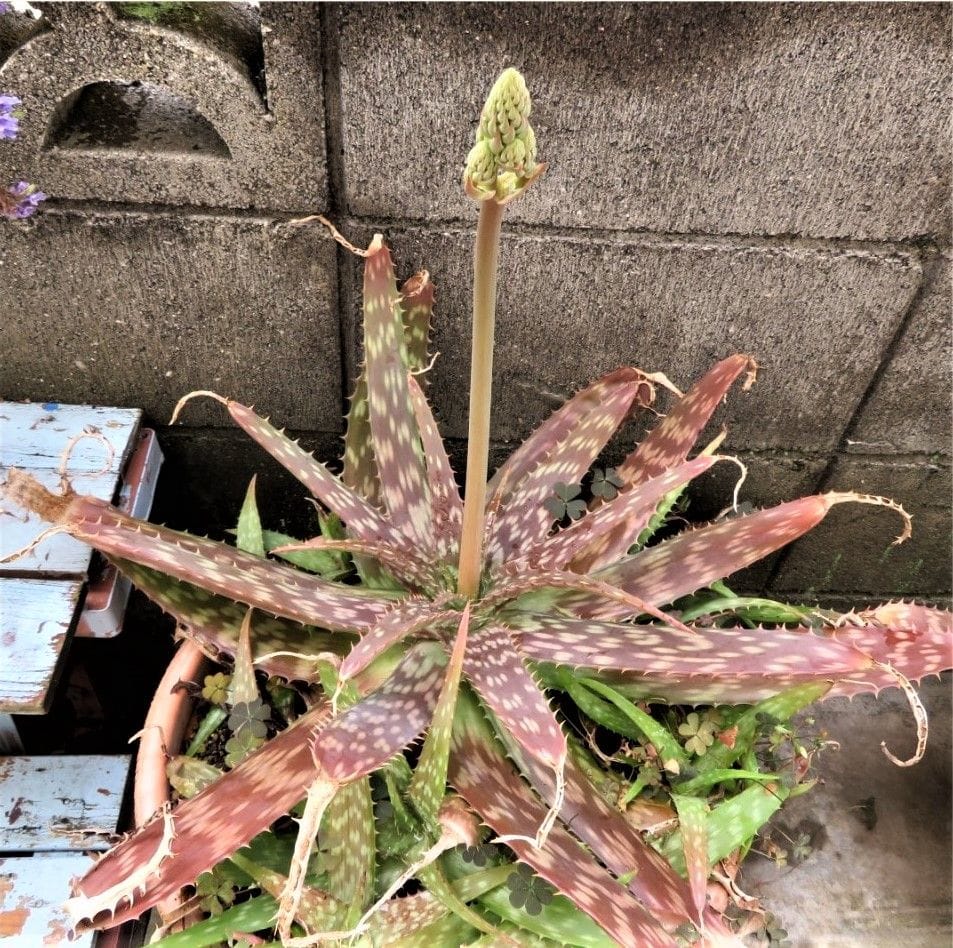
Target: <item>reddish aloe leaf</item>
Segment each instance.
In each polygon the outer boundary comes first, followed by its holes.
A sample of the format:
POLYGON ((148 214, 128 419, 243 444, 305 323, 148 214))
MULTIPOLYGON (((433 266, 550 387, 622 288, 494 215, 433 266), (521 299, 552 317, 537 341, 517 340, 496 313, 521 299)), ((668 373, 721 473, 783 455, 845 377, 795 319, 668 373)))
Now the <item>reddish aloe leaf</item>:
POLYGON ((845 617, 829 634, 838 642, 848 645, 869 656, 878 664, 863 675, 863 682, 849 681, 840 682, 831 693, 851 695, 899 685, 898 680, 888 669, 894 668, 910 681, 918 681, 927 675, 938 674, 953 667, 953 613, 912 603, 892 602, 845 617))
MULTIPOLYGON (((746 389, 753 383, 757 365, 747 355, 735 355, 718 363, 679 401, 657 427, 652 430, 618 468, 616 473, 627 487, 634 487, 660 475, 684 461, 700 433, 734 381, 743 370, 747 372, 746 389)), ((625 554, 637 533, 627 524, 621 524, 589 547, 577 560, 576 567, 582 572, 588 572, 613 562, 625 554)))
POLYGON ((672 409, 657 427, 652 430, 616 470, 627 486, 634 486, 659 475, 683 461, 719 403, 742 371, 747 372, 746 389, 753 384, 757 367, 753 359, 746 355, 734 355, 716 364, 672 409))
POLYGON ((227 404, 230 415, 250 436, 291 473, 323 504, 345 523, 351 535, 362 540, 387 542, 395 546, 409 547, 409 538, 404 534, 382 514, 296 443, 250 409, 230 400, 227 404))
MULTIPOLYGON (((638 595, 651 605, 663 605, 704 587, 768 555, 816 526, 834 505, 845 502, 879 503, 880 499, 852 493, 831 493, 806 497, 741 517, 733 517, 695 530, 687 531, 598 572, 594 577, 638 595)), ((605 619, 621 618, 627 614, 625 608, 594 599, 583 594, 567 593, 561 602, 564 606, 586 617, 605 619)))
POLYGON ((468 637, 470 618, 469 603, 460 618, 459 626, 434 714, 407 792, 408 797, 416 810, 428 826, 435 827, 439 810, 445 795, 452 726, 468 637))
POLYGON ((553 770, 561 768, 566 758, 566 742, 565 737, 540 687, 526 668, 506 628, 492 625, 472 631, 464 663, 465 674, 482 699, 524 749, 553 770))
MULTIPOLYGON (((233 659, 237 648, 239 631, 247 609, 230 599, 212 594, 192 584, 181 582, 162 573, 118 558, 110 557, 110 561, 142 591, 175 619, 183 634, 197 644, 201 650, 215 660, 233 659)), ((313 682, 318 679, 314 657, 322 653, 345 654, 350 637, 303 625, 293 621, 276 618, 255 610, 252 619, 252 654, 256 668, 285 679, 313 682)))
POLYGON ((508 497, 537 466, 551 456, 555 447, 564 441, 577 426, 586 422, 589 417, 600 413, 603 401, 609 393, 619 389, 630 390, 634 384, 639 389, 637 393, 640 405, 651 404, 653 394, 650 382, 640 371, 630 368, 622 368, 607 374, 579 392, 545 421, 514 451, 489 482, 487 508, 491 512, 499 508, 508 497))
MULTIPOLYGON (((367 396, 367 373, 362 371, 358 379, 347 416, 342 480, 372 504, 379 504, 379 484, 372 443, 367 396)), ((422 370, 427 364, 431 314, 434 297, 433 286, 425 270, 407 280, 401 289, 401 307, 409 365, 412 371, 422 370)))
MULTIPOLYGON (((612 873, 627 880, 625 886, 656 918, 674 926, 693 919, 693 905, 689 888, 661 855, 645 843, 636 829, 596 791, 583 770, 570 753, 565 769, 566 793, 561 812, 562 819, 612 873)), ((534 788, 547 803, 554 801, 556 790, 553 772, 522 752, 520 748, 502 732, 507 750, 534 788)), ((724 934, 724 926, 710 910, 706 915, 706 926, 711 934, 724 934)))
POLYGON ((863 680, 873 666, 869 658, 853 648, 811 630, 727 628, 721 629, 700 627, 689 633, 672 628, 615 624, 542 615, 510 616, 520 652, 532 661, 625 674, 612 678, 644 686, 644 693, 660 699, 692 702, 757 700, 798 684, 816 680, 863 680))
POLYGON ((137 869, 147 866, 162 846, 166 828, 162 814, 113 848, 74 885, 75 898, 67 905, 79 931, 113 926, 136 917, 168 898, 247 842, 303 798, 314 773, 311 749, 313 730, 326 722, 329 710, 322 705, 302 716, 296 723, 251 754, 242 764, 193 798, 180 804, 171 815, 173 834, 169 854, 145 880, 136 880, 137 869))
POLYGON ((285 890, 280 900, 276 924, 282 944, 303 944, 292 936, 291 926, 299 914, 301 900, 306 887, 305 876, 315 837, 328 806, 342 786, 368 775, 399 753, 423 731, 432 716, 436 700, 435 695, 446 659, 437 643, 420 643, 408 652, 393 673, 378 689, 329 723, 312 738, 311 750, 316 770, 308 788, 305 807, 299 825, 285 890))
POLYGON ((401 602, 379 620, 358 642, 343 661, 339 672, 342 679, 350 679, 358 674, 388 648, 407 637, 426 630, 434 630, 456 619, 459 613, 442 608, 440 604, 421 598, 413 598, 401 602))
POLYGON ((433 514, 438 556, 445 560, 455 558, 462 524, 463 507, 452 469, 434 417, 421 388, 416 379, 411 376, 409 382, 411 396, 424 450, 433 506, 433 514))
MULTIPOLYGON (((562 826, 558 824, 553 827, 544 847, 538 849, 516 838, 509 844, 519 857, 590 916, 622 945, 671 948, 675 943, 631 894, 599 866, 562 826)), ((497 747, 472 699, 465 702, 461 694, 455 721, 450 779, 458 791, 496 832, 508 837, 518 837, 534 830, 547 817, 546 809, 532 793, 497 747)))
POLYGON ((580 553, 596 540, 623 523, 630 545, 649 521, 659 502, 665 495, 687 483, 708 469, 721 458, 707 455, 682 464, 639 485, 622 490, 614 499, 599 506, 557 533, 533 544, 519 553, 515 563, 525 563, 540 569, 566 568, 580 553))
POLYGON ((419 736, 426 728, 432 717, 447 657, 437 643, 425 642, 414 646, 405 656, 391 676, 377 690, 342 714, 315 735, 313 745, 314 759, 322 775, 336 785, 368 775, 388 761, 419 736))
POLYGON ((427 589, 433 588, 436 582, 434 570, 431 566, 405 551, 396 549, 389 544, 352 539, 334 540, 317 537, 310 540, 288 544, 272 548, 272 552, 276 554, 308 550, 337 550, 349 552, 376 559, 399 580, 407 585, 427 589))
POLYGON ((392 260, 389 252, 379 235, 374 238, 365 258, 364 296, 365 354, 371 429, 381 491, 390 518, 404 533, 429 550, 433 550, 432 513, 429 487, 419 444, 419 433, 413 411, 408 383, 408 359, 392 260))
POLYGON ((708 806, 703 798, 672 793, 672 799, 678 814, 688 878, 697 915, 697 921, 701 922, 707 899, 707 884, 709 868, 708 860, 707 821, 708 806))
POLYGON ((544 503, 553 493, 557 484, 574 484, 579 482, 629 411, 646 384, 641 375, 633 370, 620 370, 580 393, 557 413, 566 412, 566 417, 541 444, 546 450, 534 467, 516 482, 510 478, 521 471, 518 467, 504 473, 499 486, 502 503, 492 522, 487 525, 487 560, 498 565, 525 548, 544 539, 552 526, 554 518, 544 503))
POLYGON ((6 495, 109 556, 125 559, 156 569, 207 590, 280 616, 342 632, 370 627, 393 603, 317 577, 240 551, 227 545, 164 528, 130 517, 100 499, 72 494, 54 495, 27 474, 11 469, 4 489, 6 495))

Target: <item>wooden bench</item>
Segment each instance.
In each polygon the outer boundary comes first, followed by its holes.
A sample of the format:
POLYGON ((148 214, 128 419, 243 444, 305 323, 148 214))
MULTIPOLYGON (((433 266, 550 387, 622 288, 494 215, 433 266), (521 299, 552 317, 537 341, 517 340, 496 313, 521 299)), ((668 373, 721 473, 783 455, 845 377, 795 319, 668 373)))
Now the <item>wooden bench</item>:
MULTIPOLYGON (((61 906, 69 892, 69 879, 83 874, 93 862, 89 852, 106 850, 115 840, 126 790, 130 759, 129 755, 88 755, 84 756, 0 757, 0 946, 9 938, 11 947, 28 948, 61 944, 66 945, 70 924, 61 906)), ((94 945, 93 934, 87 934, 71 944, 85 946, 94 945)))
MULTIPOLYGON (((0 561, 19 550, 29 550, 24 555, 0 564, 0 754, 22 749, 13 715, 44 714, 47 710, 73 634, 106 637, 119 633, 130 585, 108 566, 88 584, 93 550, 63 533, 55 534, 31 548, 31 544, 48 525, 6 501, 0 516, 0 561)), ((148 515, 162 457, 152 431, 140 431, 140 410, 57 405, 53 403, 0 403, 0 480, 10 467, 23 468, 52 490, 58 490, 65 451, 70 448, 66 473, 74 490, 113 501, 136 516, 148 515)))
MULTIPOLYGON (((129 755, 31 756, 0 756, 0 948, 27 948, 66 944, 70 925, 62 910, 71 878, 83 874, 91 863, 90 852, 108 849, 120 824, 130 761, 129 755)), ((60 533, 31 545, 48 525, 5 501, 0 516, 0 560, 23 548, 29 552, 0 565, 0 755, 23 752, 15 716, 45 714, 49 709, 72 636, 109 637, 119 633, 129 591, 128 583, 96 558, 89 547, 60 533)), ((112 501, 137 516, 148 516, 162 457, 152 431, 140 430, 140 410, 35 403, 27 404, 0 402, 0 481, 11 466, 26 470, 52 490, 58 490, 64 470, 74 490, 112 501)), ((121 944, 115 931, 98 938, 89 933, 71 944, 83 946, 121 944)))

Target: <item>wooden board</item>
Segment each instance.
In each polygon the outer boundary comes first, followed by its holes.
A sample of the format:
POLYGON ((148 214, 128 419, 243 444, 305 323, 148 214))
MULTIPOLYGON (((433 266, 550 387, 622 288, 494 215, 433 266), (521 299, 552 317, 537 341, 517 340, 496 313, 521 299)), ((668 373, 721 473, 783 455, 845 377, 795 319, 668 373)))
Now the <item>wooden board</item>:
POLYGON ((71 633, 82 584, 80 580, 0 579, 0 714, 40 714, 47 711, 63 654, 71 633))
MULTIPOLYGON (((68 473, 72 489, 110 501, 115 494, 121 471, 133 447, 141 418, 141 410, 76 406, 61 406, 54 403, 24 403, 0 402, 0 481, 4 480, 7 468, 16 467, 29 471, 50 490, 60 492, 60 468, 64 451, 71 439, 84 432, 98 432, 108 441, 111 451, 97 438, 85 438, 75 444, 69 458, 68 473)), ((63 534, 57 534, 45 540, 26 554, 8 563, 0 563, 0 574, 40 573, 45 575, 86 576, 92 551, 89 547, 63 534)), ((48 525, 11 502, 4 501, 0 517, 0 559, 29 546, 48 525)))
POLYGON ((0 757, 0 853, 105 850, 115 840, 128 776, 131 757, 127 755, 79 755, 81 756, 0 757))
POLYGON ((0 948, 44 948, 69 945, 75 948, 92 948, 94 933, 87 933, 71 942, 67 939, 71 924, 61 906, 70 895, 70 880, 83 874, 93 863, 92 857, 77 853, 63 854, 39 854, 31 857, 11 858, 0 857, 0 948))
POLYGON ((62 405, 55 403, 26 403, 0 402, 0 465, 32 470, 38 468, 59 469, 66 444, 85 431, 99 432, 113 447, 113 459, 107 464, 109 452, 99 439, 85 438, 76 444, 71 452, 68 470, 72 473, 91 473, 106 469, 118 475, 127 457, 142 416, 141 410, 90 406, 62 405))

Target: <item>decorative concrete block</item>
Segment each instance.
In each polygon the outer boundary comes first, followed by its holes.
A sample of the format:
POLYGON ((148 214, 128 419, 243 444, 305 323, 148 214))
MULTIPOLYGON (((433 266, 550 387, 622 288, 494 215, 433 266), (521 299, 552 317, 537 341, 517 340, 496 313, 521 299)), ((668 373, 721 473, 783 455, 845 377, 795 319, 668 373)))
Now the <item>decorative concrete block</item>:
MULTIPOLYGON (((748 393, 733 391, 715 423, 727 422, 735 450, 790 449, 803 454, 835 448, 917 288, 921 273, 914 255, 751 242, 508 234, 504 238, 496 336, 493 437, 505 441, 522 439, 568 396, 598 375, 627 363, 667 374, 677 385, 687 388, 717 360, 739 350, 751 353, 762 366, 758 384, 748 393)), ((406 275, 427 267, 437 289, 434 348, 441 353, 431 374, 437 414, 447 436, 465 437, 469 356, 472 230, 388 229, 399 273, 406 275)), ((358 315, 360 260, 351 258, 352 336, 358 315)), ((369 239, 370 231, 351 226, 349 235, 369 239)))
POLYGON ((949 455, 952 448, 950 367, 953 362, 953 327, 951 323, 951 272, 949 255, 930 262, 926 277, 926 285, 892 357, 853 430, 847 449, 860 452, 932 452, 949 455))
POLYGON ((763 234, 886 239, 948 234, 951 10, 943 5, 734 4, 495 4, 347 5, 339 9, 345 169, 350 212, 363 216, 441 220, 471 215, 458 180, 483 100, 497 71, 512 64, 526 73, 534 100, 534 125, 549 172, 513 209, 514 218, 535 224, 686 233, 763 234))
POLYGON ((900 519, 893 511, 859 504, 838 504, 816 529, 793 545, 772 585, 775 590, 802 593, 862 593, 874 597, 941 598, 951 594, 950 551, 953 547, 950 518, 951 472, 948 466, 923 460, 894 461, 867 457, 842 456, 838 459, 825 489, 884 495, 901 503, 913 517, 913 538, 900 545, 890 545, 902 526, 900 519))
MULTIPOLYGON (((141 406, 152 420, 166 424, 178 399, 194 389, 211 389, 257 407, 282 426, 319 431, 340 430, 342 414, 334 243, 320 230, 301 230, 282 237, 266 221, 220 217, 59 213, 39 214, 32 225, 0 227, 0 265, 4 289, 3 358, 0 362, 0 390, 6 398, 141 406)), ((188 406, 182 418, 185 425, 232 425, 223 407, 205 398, 188 406)))
POLYGON ((321 208, 326 200, 324 127, 318 10, 309 4, 267 3, 259 11, 245 4, 164 4, 46 3, 38 32, 7 37, 14 48, 0 68, 0 87, 17 91, 25 113, 17 141, 4 143, 3 166, 16 176, 39 183, 46 192, 59 198, 280 210, 321 208))

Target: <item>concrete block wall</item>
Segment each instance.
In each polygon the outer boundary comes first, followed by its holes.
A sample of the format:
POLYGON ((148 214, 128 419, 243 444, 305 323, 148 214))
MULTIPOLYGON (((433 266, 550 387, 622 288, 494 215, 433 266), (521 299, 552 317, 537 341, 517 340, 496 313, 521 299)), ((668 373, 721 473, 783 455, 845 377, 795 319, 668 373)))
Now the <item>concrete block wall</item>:
MULTIPOLYGON (((500 459, 550 411, 589 378, 625 362, 664 372, 684 388, 719 357, 747 350, 763 365, 754 390, 733 395, 717 420, 730 424, 730 445, 749 465, 747 497, 762 506, 816 490, 851 488, 894 496, 914 514, 914 540, 891 549, 892 515, 865 506, 838 512, 812 536, 740 578, 743 586, 842 602, 902 595, 943 602, 950 597, 950 7, 936 4, 825 5, 562 4, 394 5, 262 3, 259 11, 233 4, 47 4, 41 22, 0 16, 0 87, 24 98, 23 136, 0 146, 0 178, 36 180, 52 198, 34 221, 0 228, 1 396, 141 405, 157 425, 171 462, 158 514, 173 524, 217 531, 228 525, 250 474, 263 469, 266 511, 286 524, 308 515, 299 491, 209 404, 195 403, 175 430, 165 427, 175 401, 186 390, 209 387, 255 405, 333 457, 359 352, 359 266, 318 228, 288 229, 286 220, 323 210, 358 244, 380 230, 392 244, 402 275, 427 267, 439 289, 433 393, 443 430, 460 459, 465 438, 469 275, 474 209, 461 195, 458 178, 487 86, 503 65, 519 66, 531 81, 536 131, 550 171, 507 216, 498 331, 493 458, 500 459)), ((731 484, 720 474, 700 485, 692 511, 706 517, 725 506, 731 484)))

